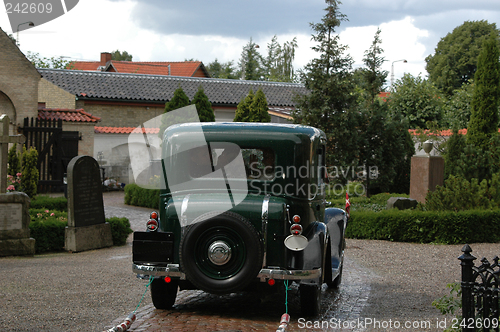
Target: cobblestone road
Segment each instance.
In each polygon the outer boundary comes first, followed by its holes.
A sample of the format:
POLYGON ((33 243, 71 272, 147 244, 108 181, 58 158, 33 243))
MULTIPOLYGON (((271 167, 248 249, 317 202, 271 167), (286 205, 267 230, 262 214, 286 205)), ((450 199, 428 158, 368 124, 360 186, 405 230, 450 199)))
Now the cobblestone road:
MULTIPOLYGON (((137 311, 137 320, 131 327, 130 331, 261 331, 275 331, 279 324, 280 317, 285 311, 285 295, 283 290, 278 290, 272 294, 255 296, 254 293, 241 293, 222 296, 211 295, 201 291, 185 290, 179 292, 173 310, 156 310, 151 303, 137 311)), ((367 304, 370 293, 370 281, 372 276, 369 270, 363 268, 346 255, 342 285, 339 290, 330 290, 324 284, 322 296, 322 313, 317 317, 309 317, 299 321, 300 316, 300 307, 298 301, 298 288, 293 286, 289 294, 289 312, 291 316, 291 323, 287 331, 305 331, 303 321, 328 321, 333 318, 343 320, 355 320, 360 317, 361 313, 367 304)), ((118 193, 107 193, 105 197, 105 209, 106 217, 116 216, 129 218, 132 230, 143 230, 150 210, 145 208, 123 206, 123 196, 118 193)), ((124 318, 117 318, 113 324, 119 324, 124 318)), ((138 284, 142 282, 144 286, 147 282, 138 280, 138 284)))

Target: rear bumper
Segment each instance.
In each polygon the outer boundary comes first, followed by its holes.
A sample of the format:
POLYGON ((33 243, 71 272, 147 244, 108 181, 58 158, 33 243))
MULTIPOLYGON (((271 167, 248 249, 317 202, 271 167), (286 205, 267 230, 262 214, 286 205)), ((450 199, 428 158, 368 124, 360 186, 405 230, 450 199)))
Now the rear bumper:
MULTIPOLYGON (((305 270, 285 270, 278 268, 262 268, 257 277, 261 282, 265 282, 269 279, 284 280, 304 280, 317 279, 321 277, 321 269, 305 270)), ((179 264, 169 264, 165 266, 145 265, 133 264, 132 267, 133 272, 137 274, 153 276, 164 276, 177 277, 183 280, 187 279, 185 275, 180 269, 179 264)))

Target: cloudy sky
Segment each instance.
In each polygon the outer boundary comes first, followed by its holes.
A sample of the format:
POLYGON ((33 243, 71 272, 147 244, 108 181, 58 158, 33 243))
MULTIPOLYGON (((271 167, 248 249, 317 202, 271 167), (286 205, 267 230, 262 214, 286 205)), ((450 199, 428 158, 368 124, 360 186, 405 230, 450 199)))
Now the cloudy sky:
MULTIPOLYGON (((217 58, 221 62, 233 60, 237 63, 244 45, 251 39, 260 46, 260 51, 263 55, 274 34, 281 44, 297 36, 298 46, 294 65, 296 69, 301 68, 317 55, 312 50, 310 22, 318 23, 324 15, 325 0, 255 0, 248 2, 229 0, 195 0, 175 1, 153 0, 80 0, 78 4, 64 15, 44 24, 19 33, 21 51, 36 52, 45 57, 64 56, 77 60, 99 60, 100 52, 110 52, 117 49, 129 51, 135 61, 180 61, 193 58, 207 64, 217 58)), ((396 80, 406 73, 425 76, 425 57, 433 53, 439 40, 465 21, 486 20, 490 23, 500 24, 500 0, 378 0, 345 0, 340 6, 340 11, 347 16, 348 21, 343 22, 338 30, 342 43, 348 46, 356 66, 361 66, 364 52, 370 45, 377 27, 381 29, 382 45, 386 62, 383 68, 390 72, 394 61, 406 59, 407 63, 400 62, 394 63, 394 75, 396 80)), ((4 10, 0 15, 0 28, 6 32, 14 35, 7 15, 4 10)))

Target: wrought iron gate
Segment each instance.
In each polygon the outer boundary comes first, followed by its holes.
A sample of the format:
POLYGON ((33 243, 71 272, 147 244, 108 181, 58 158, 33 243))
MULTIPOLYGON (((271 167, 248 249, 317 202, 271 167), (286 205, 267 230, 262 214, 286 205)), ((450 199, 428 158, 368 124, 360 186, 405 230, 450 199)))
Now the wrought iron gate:
POLYGON ((35 147, 38 152, 38 160, 37 167, 40 173, 38 191, 39 193, 56 192, 60 192, 64 190, 63 179, 64 173, 66 173, 67 166, 69 162, 73 157, 78 155, 78 132, 63 132, 62 127, 62 120, 42 120, 31 118, 25 118, 24 121, 23 133, 26 138, 25 144, 26 148, 35 147))

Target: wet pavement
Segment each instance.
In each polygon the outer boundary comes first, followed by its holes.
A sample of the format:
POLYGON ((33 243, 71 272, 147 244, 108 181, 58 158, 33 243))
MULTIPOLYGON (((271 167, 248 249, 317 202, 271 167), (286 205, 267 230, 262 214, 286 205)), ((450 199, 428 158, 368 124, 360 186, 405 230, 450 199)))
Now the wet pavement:
MULTIPOLYGON (((285 292, 283 287, 276 286, 276 291, 265 294, 261 292, 245 292, 221 296, 214 295, 196 290, 189 290, 179 291, 173 310, 157 310, 151 303, 142 307, 136 312, 137 318, 129 331, 239 331, 275 331, 278 327, 281 316, 285 311, 285 292)), ((346 254, 345 261, 345 267, 341 287, 337 290, 333 290, 323 285, 321 314, 316 317, 303 317, 300 313, 300 308, 297 285, 293 285, 288 293, 288 309, 291 319, 287 331, 325 331, 330 329, 314 329, 306 328, 306 323, 312 324, 316 321, 326 324, 331 328, 331 321, 353 321, 358 319, 367 305, 370 294, 370 281, 372 276, 370 271, 361 267, 346 254)), ((150 209, 126 206, 119 199, 119 193, 105 195, 105 209, 106 217, 116 216, 129 218, 132 230, 143 230, 148 216, 150 209)), ((125 317, 119 317, 108 328, 122 322, 125 317)), ((139 286, 144 287, 148 282, 144 280, 137 280, 139 286)), ((146 296, 150 296, 149 289, 146 296)))

